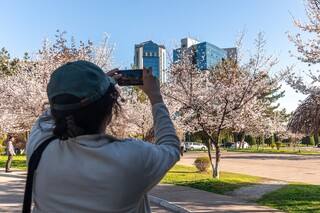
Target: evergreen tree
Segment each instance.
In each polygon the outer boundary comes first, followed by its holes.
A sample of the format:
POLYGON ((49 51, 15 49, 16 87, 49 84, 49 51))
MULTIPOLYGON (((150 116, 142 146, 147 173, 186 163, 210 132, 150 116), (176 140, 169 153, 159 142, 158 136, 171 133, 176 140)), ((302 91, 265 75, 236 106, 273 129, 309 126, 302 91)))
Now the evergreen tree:
POLYGON ((304 144, 308 146, 310 146, 308 145, 314 146, 315 144, 314 136, 313 135, 311 136, 307 136, 302 139, 302 144, 304 144))
POLYGON ((248 142, 248 143, 250 146, 255 145, 257 144, 256 139, 256 138, 250 135, 248 135, 245 137, 245 141, 248 142))
POLYGON ((279 110, 280 105, 279 103, 275 104, 279 99, 285 96, 285 92, 283 89, 281 92, 281 85, 273 89, 268 93, 262 94, 262 96, 260 97, 263 101, 265 103, 268 105, 266 112, 268 115, 272 115, 277 112, 278 113, 280 113, 285 119, 286 120, 289 118, 290 114, 287 114, 285 109, 279 110))
POLYGON ((265 141, 266 145, 267 143, 269 147, 270 146, 275 143, 275 138, 273 134, 272 136, 266 139, 265 141))
POLYGON ((18 66, 19 60, 20 59, 14 58, 12 61, 11 59, 10 61, 11 57, 9 53, 5 48, 6 47, 2 47, 0 54, 0 72, 1 74, 10 75, 16 71, 18 66))

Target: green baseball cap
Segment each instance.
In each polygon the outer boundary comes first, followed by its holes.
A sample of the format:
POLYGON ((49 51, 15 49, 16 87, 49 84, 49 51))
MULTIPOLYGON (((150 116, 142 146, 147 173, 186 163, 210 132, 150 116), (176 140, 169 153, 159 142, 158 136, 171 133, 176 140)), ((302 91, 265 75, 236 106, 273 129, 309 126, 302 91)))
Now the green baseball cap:
POLYGON ((50 104, 52 109, 57 110, 72 110, 81 108, 86 106, 100 99, 106 92, 111 84, 116 84, 115 80, 107 75, 101 68, 94 64, 88 61, 80 60, 81 61, 69 62, 56 69, 51 75, 50 80, 47 86, 47 93, 50 104), (66 94, 75 96, 79 98, 81 102, 69 104, 56 104, 52 102, 53 98, 60 95, 66 95, 66 94))

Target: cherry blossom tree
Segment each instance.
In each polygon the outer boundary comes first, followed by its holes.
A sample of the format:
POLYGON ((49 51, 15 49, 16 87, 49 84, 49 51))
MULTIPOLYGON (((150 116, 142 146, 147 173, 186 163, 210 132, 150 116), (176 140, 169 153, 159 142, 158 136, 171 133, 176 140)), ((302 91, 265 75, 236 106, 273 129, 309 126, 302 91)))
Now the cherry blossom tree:
POLYGON ((306 81, 302 76, 298 76, 294 73, 288 76, 287 82, 290 86, 303 94, 308 95, 308 97, 301 103, 293 114, 291 119, 288 125, 288 129, 294 133, 310 134, 314 134, 318 144, 319 126, 318 113, 320 95, 320 91, 319 82, 320 84, 319 66, 315 66, 320 63, 320 0, 304 0, 305 11, 307 18, 307 22, 303 22, 299 19, 294 19, 294 25, 304 34, 298 33, 294 36, 288 33, 289 40, 293 42, 297 49, 299 55, 295 57, 300 61, 307 64, 311 68, 307 71, 303 71, 312 81, 306 81), (310 38, 305 40, 302 38, 307 32, 310 38))
MULTIPOLYGON (((169 81, 165 86, 163 91, 168 101, 168 105, 171 111, 174 112, 174 120, 186 131, 202 131, 206 133, 209 139, 209 148, 213 144, 215 148, 215 164, 211 160, 211 164, 213 171, 213 177, 219 178, 221 152, 219 146, 219 141, 222 130, 231 128, 238 129, 243 128, 243 120, 245 116, 260 113, 263 106, 260 97, 278 86, 279 81, 284 77, 283 73, 271 77, 270 72, 277 62, 277 58, 273 56, 265 56, 265 41, 263 33, 259 33, 257 40, 255 42, 256 48, 256 52, 249 56, 248 62, 243 62, 244 56, 241 52, 238 55, 239 61, 230 60, 226 60, 209 70, 201 71, 190 61, 187 53, 181 53, 181 60, 171 66, 169 81)), ((241 50, 242 44, 243 34, 240 34, 238 41, 238 50, 241 50)), ((209 159, 211 159, 211 152, 208 148, 209 159)))
POLYGON ((320 95, 318 94, 313 93, 308 96, 298 107, 294 112, 291 117, 288 124, 288 128, 291 132, 296 133, 301 133, 305 135, 310 135, 315 134, 317 135, 320 131, 320 122, 319 118, 320 110, 320 95))
POLYGON ((66 62, 80 60, 87 60, 96 64, 106 71, 111 69, 112 60, 112 56, 115 46, 109 43, 109 36, 105 35, 99 45, 94 46, 92 42, 88 40, 87 44, 81 41, 79 45, 76 45, 74 38, 71 38, 71 46, 68 46, 65 37, 66 32, 62 32, 57 30, 56 41, 52 43, 46 39, 43 42, 42 48, 38 52, 33 54, 30 59, 20 60, 18 68, 11 76, 2 76, 0 83, 0 127, 2 132, 8 132, 29 131, 36 119, 48 105, 46 90, 47 83, 52 72, 54 70, 66 62))
MULTIPOLYGON (((285 124, 284 126, 285 117, 281 111, 276 111, 271 114, 267 112, 268 106, 264 103, 258 100, 252 108, 248 109, 246 107, 238 113, 242 113, 232 122, 231 130, 235 132, 240 132, 242 137, 238 148, 243 148, 245 135, 250 135, 254 137, 262 137, 262 148, 264 148, 264 139, 269 137, 275 133, 278 133, 286 131, 285 124)), ((260 146, 257 148, 260 149, 260 146)))
MULTIPOLYGON (((109 44, 109 36, 106 34, 99 45, 95 46, 90 40, 86 43, 81 41, 76 45, 75 40, 72 36, 70 42, 65 38, 66 32, 57 31, 56 39, 52 44, 48 39, 44 39, 42 48, 29 59, 20 60, 18 68, 12 75, 6 76, 1 76, 0 89, 0 127, 2 132, 10 132, 29 131, 36 119, 48 106, 46 91, 47 84, 52 71, 64 64, 71 61, 82 60, 87 60, 96 64, 106 71, 112 69, 113 58, 112 57, 115 46, 114 44, 109 44)), ((118 115, 114 117, 112 122, 108 127, 107 131, 119 137, 132 137, 141 136, 145 138, 152 128, 153 123, 150 104, 148 100, 143 96, 142 92, 134 88, 122 87, 118 86, 117 89, 120 90, 122 110, 118 115)))
POLYGON ((148 100, 142 91, 135 87, 122 87, 118 86, 118 90, 120 90, 121 94, 121 105, 122 109, 120 114, 115 118, 107 130, 113 134, 119 137, 134 137, 141 136, 141 138, 145 140, 153 126, 153 119, 151 110, 151 106, 148 100))
POLYGON ((298 76, 293 73, 288 76, 287 83, 295 89, 300 92, 307 95, 311 93, 319 93, 319 85, 320 81, 319 68, 314 66, 320 63, 320 0, 304 0, 305 11, 308 21, 309 22, 303 22, 299 19, 294 19, 294 24, 298 29, 304 33, 309 33, 311 38, 304 40, 301 33, 297 33, 296 35, 292 35, 288 33, 289 40, 293 42, 296 47, 299 54, 298 56, 294 55, 300 62, 307 63, 311 67, 317 70, 315 71, 310 70, 305 72, 312 82, 307 83, 302 76, 298 76))

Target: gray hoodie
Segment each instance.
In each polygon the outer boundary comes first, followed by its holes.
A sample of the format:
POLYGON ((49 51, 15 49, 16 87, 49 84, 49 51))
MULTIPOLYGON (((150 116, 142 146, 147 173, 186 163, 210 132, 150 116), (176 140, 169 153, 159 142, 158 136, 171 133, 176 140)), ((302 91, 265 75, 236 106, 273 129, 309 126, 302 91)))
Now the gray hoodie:
MULTIPOLYGON (((86 135, 63 141, 57 139, 51 142, 43 153, 37 170, 35 174, 33 190, 34 212, 41 212, 96 213, 100 212, 111 213, 138 213, 150 212, 147 194, 162 178, 167 172, 180 159, 180 143, 165 105, 162 103, 158 103, 153 106, 152 110, 154 122, 156 145, 135 139, 117 139, 107 134, 86 135)), ((38 120, 32 130, 27 145, 27 160, 29 160, 34 149, 46 139, 52 136, 52 128, 53 120, 39 122, 45 118, 50 118, 50 111, 46 111, 38 120)))

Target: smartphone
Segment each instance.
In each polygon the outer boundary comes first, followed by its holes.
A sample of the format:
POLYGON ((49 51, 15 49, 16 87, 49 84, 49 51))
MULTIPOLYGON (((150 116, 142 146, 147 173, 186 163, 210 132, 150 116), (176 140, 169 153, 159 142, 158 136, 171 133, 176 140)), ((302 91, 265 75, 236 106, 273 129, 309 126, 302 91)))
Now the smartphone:
POLYGON ((122 74, 122 76, 118 81, 119 86, 128 86, 139 85, 143 85, 143 70, 141 69, 136 69, 134 70, 120 70, 116 73, 118 74, 122 74))

